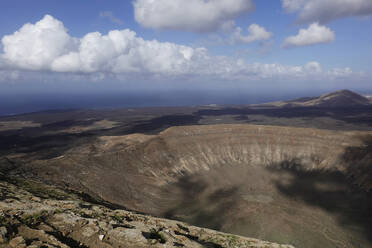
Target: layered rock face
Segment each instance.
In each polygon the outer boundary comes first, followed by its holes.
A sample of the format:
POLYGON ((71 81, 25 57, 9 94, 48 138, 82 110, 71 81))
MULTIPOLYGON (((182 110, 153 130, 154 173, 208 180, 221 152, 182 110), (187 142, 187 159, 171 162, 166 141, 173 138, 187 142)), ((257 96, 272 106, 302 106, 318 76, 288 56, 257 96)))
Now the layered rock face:
POLYGON ((34 161, 22 168, 25 173, 48 181, 84 191, 113 203, 119 204, 133 210, 164 217, 182 220, 196 225, 272 241, 292 244, 302 247, 321 247, 348 247, 355 244, 364 245, 369 244, 368 235, 369 225, 362 220, 370 204, 368 193, 359 193, 359 189, 354 189, 345 174, 345 151, 351 147, 364 146, 360 138, 370 134, 361 132, 344 132, 299 128, 249 125, 211 125, 201 126, 171 127, 157 135, 148 135, 136 134, 124 136, 101 137, 94 143, 75 148, 67 152, 62 156, 48 160, 34 161), (354 203, 364 201, 359 205, 354 203))

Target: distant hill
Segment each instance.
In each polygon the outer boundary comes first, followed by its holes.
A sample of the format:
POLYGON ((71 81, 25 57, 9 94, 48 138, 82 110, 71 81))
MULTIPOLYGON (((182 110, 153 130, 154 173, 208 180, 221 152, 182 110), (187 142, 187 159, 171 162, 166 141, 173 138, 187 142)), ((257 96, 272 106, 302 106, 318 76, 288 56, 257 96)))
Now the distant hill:
POLYGON ((324 94, 318 97, 305 97, 292 100, 288 101, 284 101, 269 103, 266 105, 272 105, 280 107, 335 107, 358 106, 366 106, 371 104, 370 99, 352 91, 348 90, 340 90, 335 92, 324 94))

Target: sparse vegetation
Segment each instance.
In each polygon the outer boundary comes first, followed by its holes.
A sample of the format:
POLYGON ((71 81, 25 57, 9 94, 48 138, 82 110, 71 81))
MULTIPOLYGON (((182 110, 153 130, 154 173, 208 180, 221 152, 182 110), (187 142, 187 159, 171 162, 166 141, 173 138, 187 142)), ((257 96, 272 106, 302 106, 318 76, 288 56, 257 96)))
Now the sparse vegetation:
POLYGON ((55 209, 57 210, 54 210, 54 214, 59 214, 63 213, 63 210, 59 209, 55 209))
POLYGON ((120 216, 116 214, 112 217, 112 218, 119 223, 122 223, 123 222, 123 218, 120 216))
POLYGON ((100 217, 100 214, 96 212, 93 211, 92 215, 91 216, 92 218, 97 219, 100 217))
POLYGON ((0 215, 0 226, 5 224, 6 220, 6 218, 4 216, 0 215))
POLYGON ((44 221, 48 215, 48 211, 45 210, 41 211, 41 212, 28 215, 26 215, 22 216, 20 220, 21 220, 22 223, 28 226, 35 226, 39 224, 39 223, 44 221))
POLYGON ((238 241, 237 237, 234 235, 226 235, 225 238, 226 236, 226 240, 229 246, 234 247, 236 244, 237 246, 238 241))
POLYGON ((13 183, 22 189, 27 191, 38 197, 45 199, 68 200, 71 196, 62 191, 50 186, 34 181, 22 179, 11 179, 13 183))

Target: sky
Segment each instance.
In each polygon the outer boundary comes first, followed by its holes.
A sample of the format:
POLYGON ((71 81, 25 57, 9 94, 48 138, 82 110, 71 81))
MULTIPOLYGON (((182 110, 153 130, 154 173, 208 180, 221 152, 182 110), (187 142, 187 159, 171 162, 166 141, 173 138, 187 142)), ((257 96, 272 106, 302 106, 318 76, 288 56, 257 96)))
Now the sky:
POLYGON ((221 92, 215 96, 228 92, 279 96, 287 93, 300 95, 346 88, 366 92, 372 92, 372 31, 372 0, 169 0, 74 0, 1 0, 0 8, 0 96, 11 98, 16 95, 64 92, 68 94, 111 92, 118 93, 142 92, 167 95, 171 92, 221 92))

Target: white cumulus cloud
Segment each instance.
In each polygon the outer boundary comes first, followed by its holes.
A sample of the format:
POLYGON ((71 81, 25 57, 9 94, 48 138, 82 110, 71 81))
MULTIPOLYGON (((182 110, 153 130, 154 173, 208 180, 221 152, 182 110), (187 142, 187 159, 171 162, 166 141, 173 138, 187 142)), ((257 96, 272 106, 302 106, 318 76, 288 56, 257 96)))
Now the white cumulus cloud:
POLYGON ((136 0, 133 2, 135 18, 138 23, 145 27, 157 29, 165 29, 189 31, 200 32, 214 31, 221 28, 239 15, 252 11, 254 7, 252 0, 155 0, 136 0))
POLYGON ((52 70, 63 72, 77 71, 88 72, 96 72, 98 71, 116 73, 128 73, 132 72, 155 73, 171 74, 182 73, 188 68, 188 65, 193 56, 198 50, 188 47, 171 43, 163 43, 155 40, 151 41, 146 41, 141 38, 137 37, 135 32, 127 30, 116 30, 110 31, 107 35, 103 35, 97 32, 88 34, 81 38, 79 47, 77 51, 73 51, 60 57, 56 58, 51 67, 52 70))
POLYGON ((11 35, 3 36, 2 41, 4 52, 3 59, 8 63, 23 69, 37 70, 44 69, 48 69, 54 59, 70 50, 74 45, 74 40, 68 35, 63 23, 55 19, 51 15, 46 15, 44 18, 35 24, 26 23, 22 28, 11 35))
POLYGON ((356 16, 368 16, 372 15, 372 0, 282 0, 282 5, 284 9, 290 12, 298 12, 298 21, 305 23, 309 23, 313 22, 326 23, 333 20, 341 18, 356 16))
POLYGON ((264 27, 260 26, 257 24, 252 24, 247 28, 248 33, 246 36, 242 35, 242 29, 239 27, 236 28, 234 33, 233 36, 233 40, 234 42, 245 43, 250 43, 255 41, 259 41, 266 40, 272 37, 272 33, 267 31, 264 27))
POLYGON ((292 47, 307 46, 317 44, 334 42, 335 36, 334 32, 331 29, 324 26, 322 26, 317 23, 313 23, 306 29, 300 29, 298 34, 294 36, 287 37, 283 45, 284 48, 292 47))

